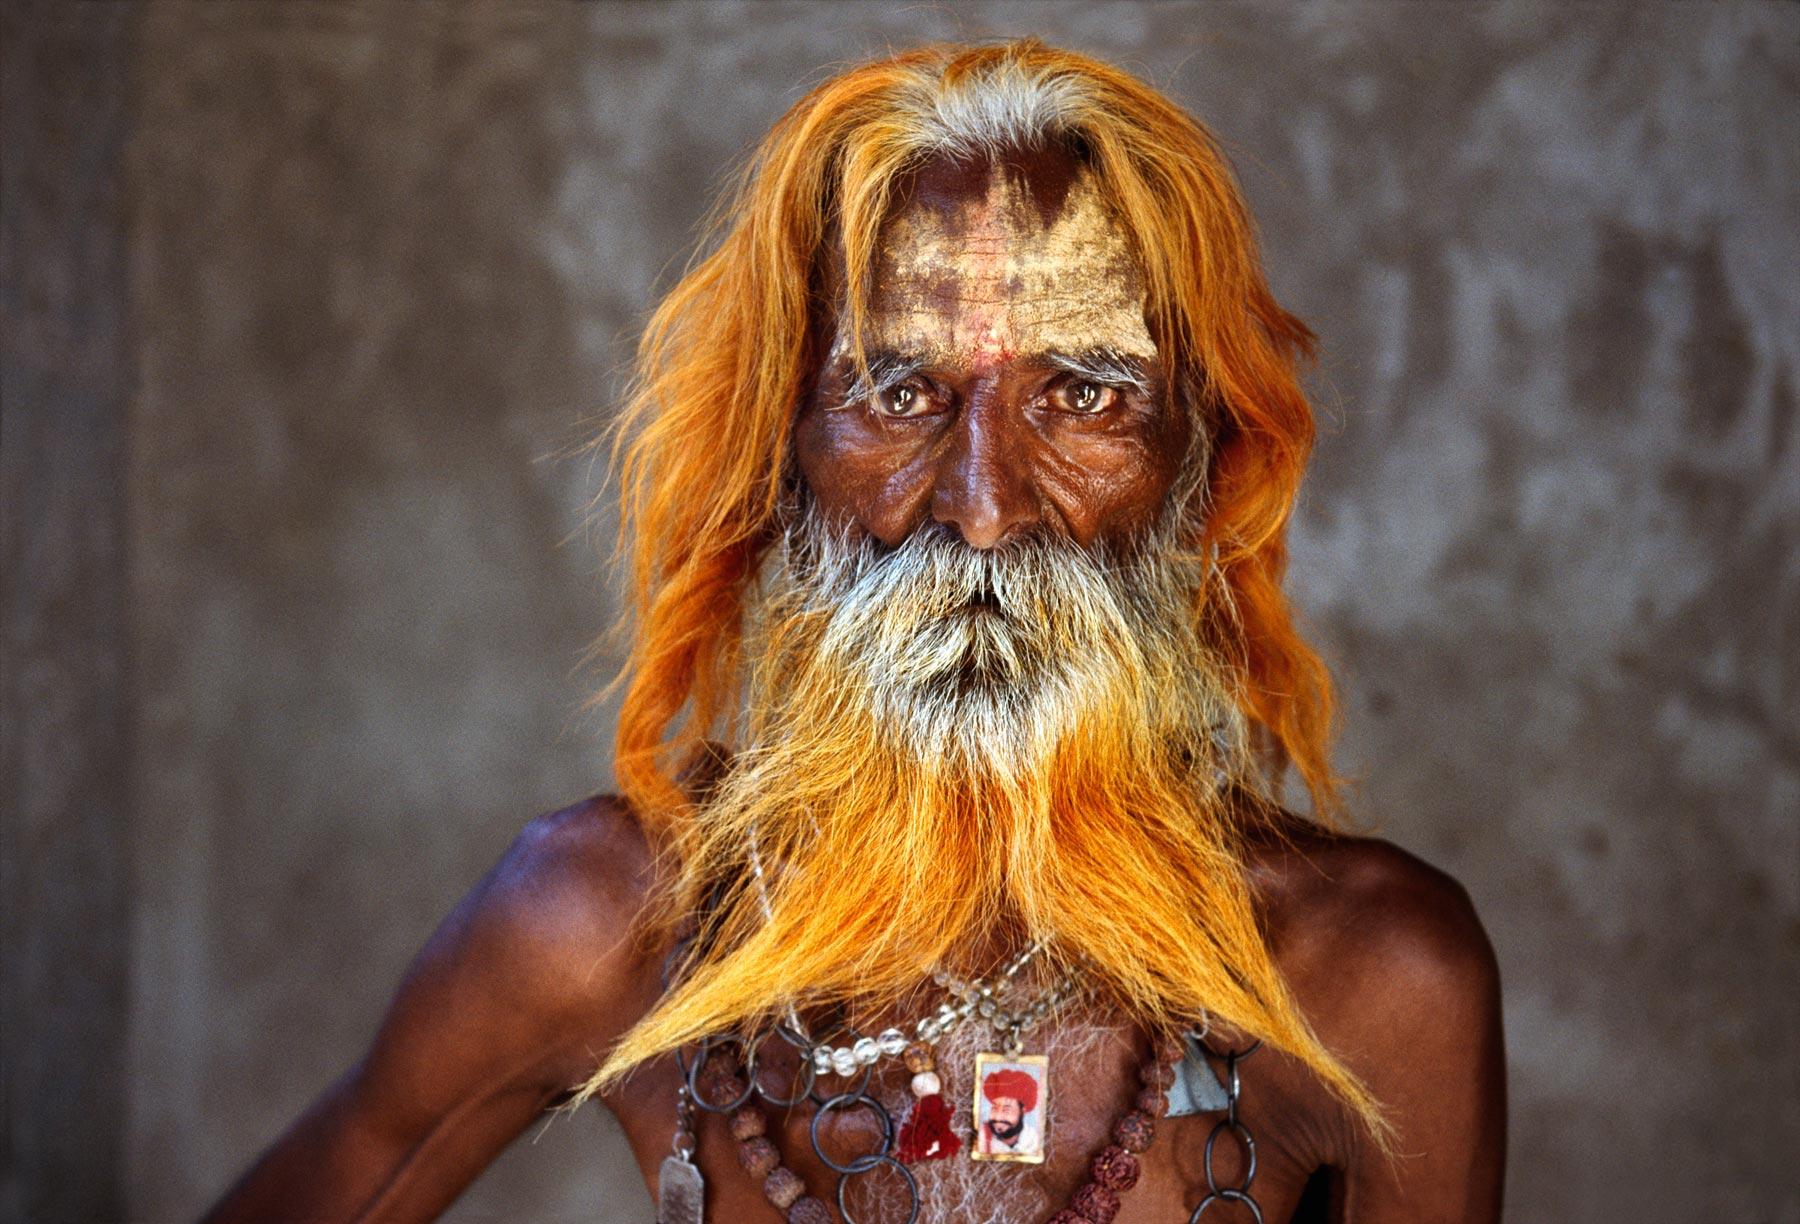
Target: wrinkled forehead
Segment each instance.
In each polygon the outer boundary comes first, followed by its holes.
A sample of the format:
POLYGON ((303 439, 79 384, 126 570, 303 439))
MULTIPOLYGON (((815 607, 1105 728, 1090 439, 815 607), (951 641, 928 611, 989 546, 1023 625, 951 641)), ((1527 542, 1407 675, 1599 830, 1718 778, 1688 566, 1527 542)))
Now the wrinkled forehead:
POLYGON ((865 345, 872 351, 910 353, 959 366, 1047 355, 1104 352, 1146 360, 1155 359, 1155 347, 1145 323, 1143 282, 1130 240, 1089 169, 1064 153, 1043 151, 978 162, 937 159, 907 180, 878 237, 865 345))

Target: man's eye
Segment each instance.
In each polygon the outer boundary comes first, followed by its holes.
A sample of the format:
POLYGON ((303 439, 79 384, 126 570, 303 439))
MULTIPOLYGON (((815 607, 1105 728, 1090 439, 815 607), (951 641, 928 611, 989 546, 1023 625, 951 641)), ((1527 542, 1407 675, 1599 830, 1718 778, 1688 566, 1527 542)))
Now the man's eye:
POLYGON ((1118 391, 1113 387, 1087 380, 1075 380, 1064 384, 1053 393, 1052 400, 1055 406, 1062 410, 1080 414, 1097 414, 1111 407, 1118 400, 1118 391))
POLYGON ((908 383, 899 385, 880 392, 875 397, 876 406, 885 415, 899 417, 921 416, 929 409, 930 399, 917 385, 908 383))

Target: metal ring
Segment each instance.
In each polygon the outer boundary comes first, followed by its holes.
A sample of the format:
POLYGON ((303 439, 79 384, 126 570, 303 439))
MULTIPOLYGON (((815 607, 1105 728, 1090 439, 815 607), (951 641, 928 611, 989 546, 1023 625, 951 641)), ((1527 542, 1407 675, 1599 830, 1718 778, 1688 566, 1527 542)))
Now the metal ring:
POLYGON ((773 1031, 798 1049, 809 1049, 815 1044, 805 1032, 791 1024, 786 1022, 779 1022, 773 1026, 773 1031))
POLYGON ((772 1093, 754 1077, 750 1078, 751 1087, 764 1102, 776 1108, 787 1109, 794 1107, 810 1097, 816 1084, 817 1072, 808 1055, 811 1048, 811 1042, 784 1024, 778 1024, 771 1030, 800 1053, 799 1064, 804 1077, 805 1087, 789 1098, 779 1097, 772 1093))
MULTIPOLYGON (((685 1046, 677 1046, 674 1051, 674 1055, 683 1080, 687 1076, 689 1065, 688 1057, 685 1052, 685 1046)), ((697 1044, 696 1053, 702 1055, 708 1052, 714 1039, 710 1037, 700 1038, 697 1044)))
POLYGON ((1189 1224, 1197 1224, 1208 1208, 1216 1202, 1239 1203, 1248 1208, 1256 1224, 1264 1224, 1264 1216, 1256 1200, 1246 1192, 1228 1189, 1209 1193, 1199 1204, 1189 1218, 1189 1224))
POLYGON ((1202 1047, 1206 1053, 1215 1058, 1225 1059, 1235 1054, 1238 1058, 1243 1059, 1247 1058, 1263 1046, 1263 1039, 1256 1039, 1252 1043, 1240 1050, 1219 1049, 1209 1042, 1201 1040, 1202 1047))
POLYGON ((1249 1131, 1242 1123, 1232 1120, 1226 1120, 1215 1124, 1208 1136, 1203 1153, 1203 1166, 1209 1189, 1214 1194, 1227 1193, 1219 1188, 1214 1168, 1214 1153, 1216 1142, 1221 1134, 1229 1131, 1237 1134, 1247 1155, 1248 1164, 1240 1185, 1228 1191, 1234 1194, 1243 1194, 1248 1192, 1256 1174, 1257 1168, 1257 1157, 1255 1141, 1249 1131))
MULTIPOLYGON (((720 1039, 714 1036, 707 1036, 699 1040, 696 1044, 696 1055, 699 1061, 703 1063, 706 1056, 720 1039)), ((684 1082, 688 1078, 690 1071, 690 1063, 683 1047, 679 1046, 674 1049, 674 1056, 684 1082)))
MULTIPOLYGON (((884 1154, 874 1158, 873 1162, 858 1173, 866 1173, 883 1164, 892 1165, 904 1178, 911 1199, 909 1212, 902 1224, 916 1224, 921 1207, 921 1200, 915 1177, 907 1167, 891 1155, 884 1154)), ((845 1199, 845 1189, 851 1177, 859 1174, 844 1172, 839 1177, 836 1192, 836 1200, 839 1213, 846 1224, 858 1224, 847 1207, 845 1199)))
POLYGON ((1221 1051, 1205 1040, 1204 1030, 1194 1038, 1207 1055, 1225 1061, 1228 1082, 1225 1117, 1214 1125, 1207 1138, 1203 1152, 1203 1165, 1209 1191, 1189 1216, 1189 1224, 1197 1224, 1208 1208, 1216 1202, 1238 1203, 1248 1208, 1256 1224, 1264 1224, 1264 1216, 1250 1189, 1257 1171, 1257 1156, 1254 1137, 1238 1117, 1241 1089, 1240 1063, 1263 1045, 1262 1039, 1257 1039, 1241 1050, 1221 1051), (1237 1135, 1248 1160, 1241 1187, 1223 1189, 1218 1186, 1214 1166, 1216 1144, 1220 1135, 1229 1130, 1237 1135))
MULTIPOLYGON (((753 1053, 745 1075, 745 1087, 741 1095, 728 1104, 715 1104, 706 1100, 700 1092, 697 1082, 697 1075, 706 1063, 706 1058, 695 1058, 687 1070, 686 1082, 695 1106, 708 1112, 720 1114, 732 1113, 749 1101, 754 1092, 754 1058, 753 1053)), ((750 1049, 741 1037, 726 1035, 706 1040, 718 1043, 705 1051, 709 1054, 718 1045, 737 1043, 749 1053, 750 1049)), ((745 1069, 740 1063, 740 1071, 744 1073, 745 1069)))
POLYGON ((875 1098, 859 1093, 845 1093, 831 1098, 816 1110, 811 1120, 809 1129, 814 1152, 827 1167, 841 1174, 858 1174, 868 1172, 890 1157, 895 1137, 893 1120, 886 1109, 875 1098), (882 1127, 883 1142, 879 1152, 868 1153, 852 1158, 848 1164, 840 1164, 825 1154, 819 1140, 818 1132, 819 1124, 833 1109, 854 1107, 859 1104, 867 1104, 875 1114, 882 1127))

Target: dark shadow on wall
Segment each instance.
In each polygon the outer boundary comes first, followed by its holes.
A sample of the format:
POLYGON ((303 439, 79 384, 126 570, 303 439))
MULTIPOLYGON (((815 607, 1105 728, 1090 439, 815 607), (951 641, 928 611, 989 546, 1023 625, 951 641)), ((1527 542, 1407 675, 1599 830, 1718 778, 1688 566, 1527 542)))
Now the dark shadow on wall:
POLYGON ((5 575, 4 679, 0 684, 0 1049, 0 1219, 45 1224, 122 1220, 130 907, 124 445, 130 385, 123 160, 130 122, 134 12, 125 5, 7 6, 0 13, 0 311, 5 336, 0 381, 0 569, 5 575))

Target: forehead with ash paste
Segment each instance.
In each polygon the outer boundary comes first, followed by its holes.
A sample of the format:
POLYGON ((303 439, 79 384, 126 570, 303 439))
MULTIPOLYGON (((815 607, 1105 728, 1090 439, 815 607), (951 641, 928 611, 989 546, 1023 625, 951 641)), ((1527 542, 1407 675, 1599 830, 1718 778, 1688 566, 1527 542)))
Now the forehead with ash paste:
POLYGON ((1127 235, 1104 198, 1091 171, 1061 154, 1046 154, 973 165, 939 161, 920 172, 881 232, 864 346, 869 352, 913 356, 953 368, 972 368, 1018 358, 1106 353, 1150 362, 1157 354, 1145 322, 1142 278, 1127 235))

